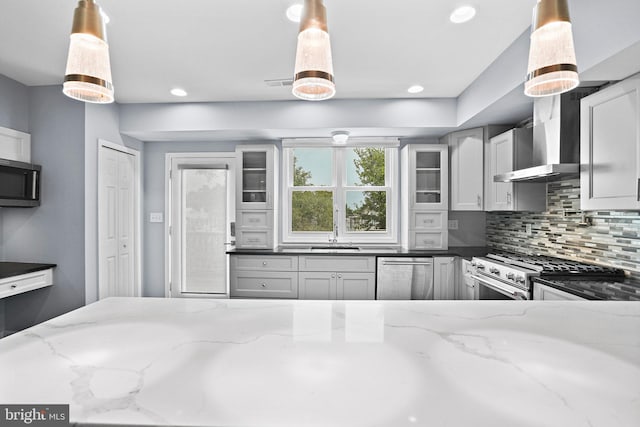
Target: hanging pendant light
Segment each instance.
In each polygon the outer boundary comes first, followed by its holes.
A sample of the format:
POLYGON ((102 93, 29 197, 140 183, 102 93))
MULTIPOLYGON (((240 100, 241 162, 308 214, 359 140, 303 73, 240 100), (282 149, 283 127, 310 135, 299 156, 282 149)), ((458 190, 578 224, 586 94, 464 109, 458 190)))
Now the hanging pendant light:
POLYGON ((63 88, 63 93, 70 97, 81 101, 93 103, 110 103, 114 101, 114 95, 105 25, 101 9, 93 0, 79 0, 74 16, 63 88))
POLYGON ((321 0, 305 0, 304 8, 298 37, 293 87, 292 92, 296 97, 306 100, 324 100, 333 97, 335 93, 335 87, 331 52, 330 39, 327 29, 326 10, 321 0))
POLYGON ((562 93, 573 89, 579 85, 579 79, 567 0, 539 0, 534 9, 527 77, 525 84, 525 95, 533 97, 548 96, 562 93))

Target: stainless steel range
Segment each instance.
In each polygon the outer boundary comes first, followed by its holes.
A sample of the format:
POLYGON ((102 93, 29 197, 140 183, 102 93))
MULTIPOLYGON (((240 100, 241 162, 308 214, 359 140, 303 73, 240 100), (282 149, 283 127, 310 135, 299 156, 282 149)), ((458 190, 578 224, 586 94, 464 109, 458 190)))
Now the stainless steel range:
POLYGON ((618 269, 593 265, 567 260, 544 256, 533 256, 510 253, 496 253, 481 257, 472 257, 472 278, 475 283, 477 299, 501 299, 524 300, 532 299, 532 279, 537 276, 544 277, 578 277, 601 278, 619 278, 624 276, 624 272, 618 269))

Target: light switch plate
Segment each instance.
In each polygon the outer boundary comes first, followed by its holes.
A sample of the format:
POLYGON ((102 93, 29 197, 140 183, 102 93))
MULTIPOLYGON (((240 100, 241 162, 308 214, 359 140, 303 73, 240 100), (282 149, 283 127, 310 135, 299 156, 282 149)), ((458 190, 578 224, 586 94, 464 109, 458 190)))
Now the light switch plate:
POLYGON ((448 229, 451 230, 457 230, 458 228, 458 220, 448 220, 448 229))
POLYGON ((163 213, 161 212, 154 212, 150 213, 150 222, 153 223, 162 223, 163 221, 163 213))

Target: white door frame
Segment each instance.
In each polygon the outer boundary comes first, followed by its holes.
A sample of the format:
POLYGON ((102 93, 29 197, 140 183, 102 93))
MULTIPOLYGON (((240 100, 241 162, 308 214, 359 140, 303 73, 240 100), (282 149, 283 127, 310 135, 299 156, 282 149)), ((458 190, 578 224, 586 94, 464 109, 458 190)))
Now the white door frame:
MULTIPOLYGON (((172 249, 171 229, 173 220, 171 216, 172 208, 172 202, 171 198, 172 190, 171 184, 172 180, 171 174, 173 159, 179 159, 192 160, 196 163, 205 163, 209 159, 209 163, 222 160, 228 162, 229 177, 228 186, 232 185, 234 187, 229 189, 229 202, 228 211, 235 214, 235 162, 236 156, 235 152, 188 152, 186 153, 169 153, 165 154, 165 236, 164 240, 165 252, 164 262, 165 266, 165 297, 171 298, 172 262, 172 249)), ((195 294, 190 296, 194 297, 211 298, 227 298, 229 294, 229 267, 227 264, 227 290, 226 294, 209 294, 199 295, 195 294)), ((234 221, 235 215, 229 221, 234 221)))
MULTIPOLYGON (((140 151, 102 139, 98 139, 98 193, 102 187, 101 160, 101 148, 107 148, 133 156, 134 164, 133 179, 134 183, 133 187, 134 207, 134 228, 133 232, 134 244, 134 249, 133 253, 134 259, 134 286, 135 296, 142 297, 141 246, 141 166, 141 160, 140 151)), ((100 276, 102 259, 100 251, 100 231, 101 211, 99 207, 100 199, 98 196, 98 277, 98 290, 97 295, 99 300, 100 294, 100 276)))

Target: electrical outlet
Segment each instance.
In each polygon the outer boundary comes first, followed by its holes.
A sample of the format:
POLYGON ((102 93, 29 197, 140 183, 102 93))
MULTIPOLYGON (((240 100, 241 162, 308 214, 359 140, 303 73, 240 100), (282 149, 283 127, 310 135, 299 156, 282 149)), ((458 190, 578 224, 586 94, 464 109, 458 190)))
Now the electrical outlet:
POLYGON ((451 230, 457 230, 458 228, 458 220, 448 220, 448 229, 451 230))
POLYGON ((530 224, 526 224, 525 227, 525 232, 527 236, 532 236, 532 225, 530 224))

